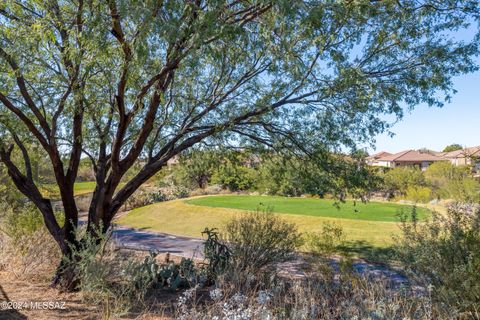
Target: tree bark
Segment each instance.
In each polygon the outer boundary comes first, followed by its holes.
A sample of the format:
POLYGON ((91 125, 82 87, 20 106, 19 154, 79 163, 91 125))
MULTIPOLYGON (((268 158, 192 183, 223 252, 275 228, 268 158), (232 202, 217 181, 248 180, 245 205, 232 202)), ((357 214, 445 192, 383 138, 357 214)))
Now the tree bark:
MULTIPOLYGON (((78 273, 76 269, 76 265, 80 262, 78 256, 74 256, 74 251, 70 248, 66 251, 62 251, 62 257, 57 268, 51 284, 52 287, 57 288, 62 291, 68 292, 79 291, 80 279, 78 276, 78 273)), ((72 246, 75 244, 69 244, 72 246)), ((70 247, 68 244, 67 247, 70 247)), ((76 246, 78 247, 78 243, 76 246)))

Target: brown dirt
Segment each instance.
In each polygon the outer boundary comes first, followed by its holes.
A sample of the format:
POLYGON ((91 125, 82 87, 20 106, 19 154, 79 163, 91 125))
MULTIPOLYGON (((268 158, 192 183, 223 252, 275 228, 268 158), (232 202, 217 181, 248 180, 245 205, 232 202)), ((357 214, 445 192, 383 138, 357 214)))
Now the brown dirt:
POLYGON ((97 308, 83 304, 79 293, 61 293, 56 289, 50 288, 48 283, 33 283, 17 279, 7 272, 0 272, 0 303, 7 301, 18 303, 19 302, 37 302, 52 301, 61 303, 65 302, 65 309, 35 310, 26 308, 21 310, 0 310, 0 319, 33 319, 37 320, 74 319, 102 319, 97 308))
MULTIPOLYGON (((21 319, 44 320, 70 319, 87 320, 106 319, 103 314, 101 306, 95 306, 87 304, 82 301, 81 293, 63 293, 56 289, 50 287, 50 283, 44 280, 46 277, 35 279, 22 279, 16 276, 11 272, 0 270, 0 320, 21 319), (64 304, 65 309, 33 309, 23 306, 21 310, 5 310, 1 307, 3 302, 22 303, 26 302, 28 305, 32 302, 52 302, 64 304)), ((149 295, 147 302, 148 310, 140 307, 130 314, 122 317, 121 319, 139 319, 143 320, 164 319, 172 319, 168 315, 169 306, 176 300, 177 294, 168 292, 164 290, 156 290, 149 295)), ((146 254, 145 252, 133 250, 121 250, 124 258, 142 259, 146 254)), ((163 262, 168 258, 163 254, 156 257, 159 262, 163 262)), ((179 262, 181 258, 172 255, 168 257, 169 260, 179 262)))

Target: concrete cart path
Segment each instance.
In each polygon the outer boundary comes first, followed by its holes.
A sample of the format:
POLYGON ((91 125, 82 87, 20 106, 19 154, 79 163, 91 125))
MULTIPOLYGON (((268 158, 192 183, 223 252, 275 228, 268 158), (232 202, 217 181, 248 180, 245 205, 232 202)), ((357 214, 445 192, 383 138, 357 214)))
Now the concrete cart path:
POLYGON ((142 229, 137 229, 124 226, 115 225, 112 237, 119 247, 138 250, 155 251, 162 253, 169 253, 173 255, 189 258, 203 258, 203 239, 194 238, 182 236, 178 236, 165 233, 155 232, 142 229))
MULTIPOLYGON (((112 238, 119 247, 136 250, 153 251, 160 253, 169 253, 173 255, 188 258, 204 259, 203 250, 203 239, 184 236, 179 236, 161 232, 154 231, 150 231, 146 229, 139 229, 117 224, 114 223, 112 238)), ((82 211, 79 215, 79 223, 86 223, 87 219, 87 213, 82 211)), ((120 212, 116 218, 129 213, 127 212, 120 212)))

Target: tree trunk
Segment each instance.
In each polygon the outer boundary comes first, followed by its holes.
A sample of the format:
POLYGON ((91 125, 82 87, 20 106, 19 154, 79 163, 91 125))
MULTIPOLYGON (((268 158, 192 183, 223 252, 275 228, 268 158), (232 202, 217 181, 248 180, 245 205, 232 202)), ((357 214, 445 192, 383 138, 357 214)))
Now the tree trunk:
POLYGON ((62 254, 61 259, 55 273, 51 286, 59 289, 62 291, 70 292, 78 290, 80 282, 76 270, 76 266, 79 262, 80 257, 76 254, 81 248, 81 244, 77 239, 78 218, 76 216, 76 207, 75 210, 75 214, 72 218, 72 214, 68 211, 65 211, 66 220, 63 228, 63 236, 59 243, 59 246, 62 254))
POLYGON ((78 262, 78 255, 76 258, 71 251, 68 253, 62 253, 62 258, 57 268, 53 279, 52 280, 51 286, 57 288, 61 291, 68 292, 79 291, 80 280, 77 272, 75 267, 78 262))

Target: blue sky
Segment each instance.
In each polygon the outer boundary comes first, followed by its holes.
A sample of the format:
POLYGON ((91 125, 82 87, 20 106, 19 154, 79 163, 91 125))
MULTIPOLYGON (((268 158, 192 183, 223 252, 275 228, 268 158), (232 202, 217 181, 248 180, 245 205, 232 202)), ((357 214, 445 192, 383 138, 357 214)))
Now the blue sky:
POLYGON ((450 103, 446 103, 443 108, 430 107, 422 105, 417 107, 410 112, 406 112, 404 118, 393 126, 390 131, 396 134, 392 137, 384 134, 375 137, 376 143, 376 149, 369 148, 369 152, 383 151, 398 152, 407 149, 419 149, 425 147, 434 150, 440 151, 447 145, 454 143, 458 143, 464 146, 475 146, 480 145, 480 72, 469 74, 454 79, 454 86, 457 92, 452 98, 450 103))
MULTIPOLYGON (((405 112, 404 118, 389 130, 395 134, 392 138, 386 133, 375 137, 375 149, 367 148, 370 153, 381 151, 397 152, 408 149, 415 149, 426 148, 438 151, 442 151, 445 146, 453 143, 457 143, 467 147, 480 145, 480 71, 453 78, 453 85, 457 92, 452 98, 450 103, 445 103, 444 108, 429 107, 425 105, 418 106, 409 112, 405 112)), ((467 29, 451 33, 456 40, 471 41, 476 33, 476 25, 474 24, 467 29)), ((476 61, 480 64, 480 58, 476 61)))

